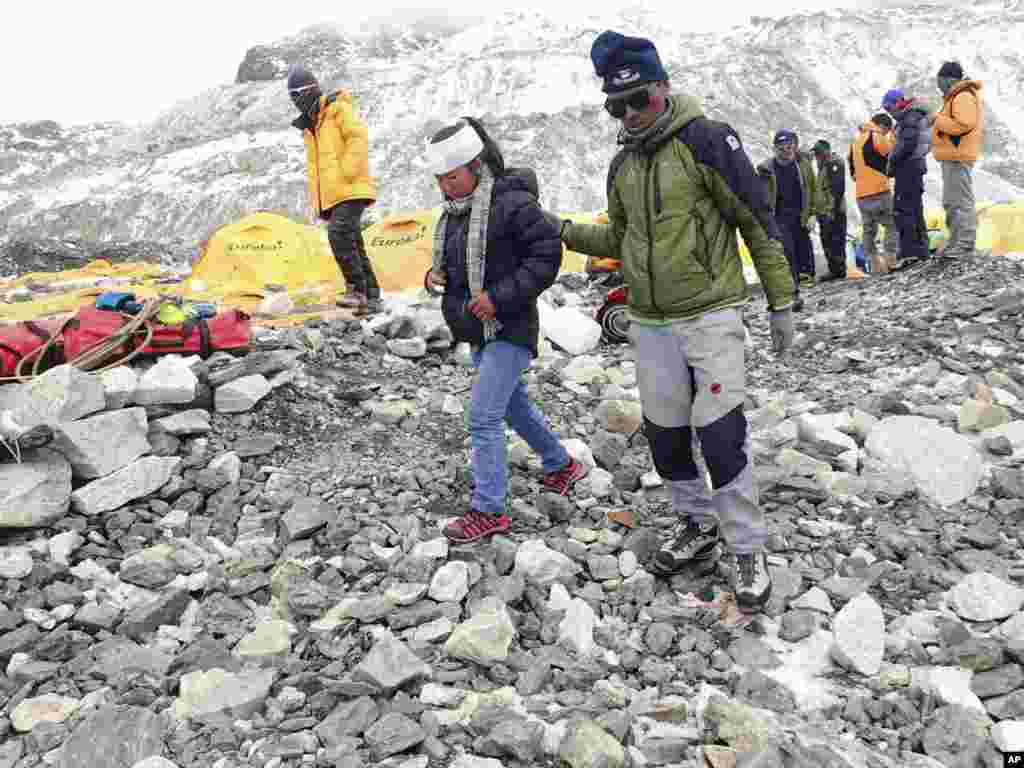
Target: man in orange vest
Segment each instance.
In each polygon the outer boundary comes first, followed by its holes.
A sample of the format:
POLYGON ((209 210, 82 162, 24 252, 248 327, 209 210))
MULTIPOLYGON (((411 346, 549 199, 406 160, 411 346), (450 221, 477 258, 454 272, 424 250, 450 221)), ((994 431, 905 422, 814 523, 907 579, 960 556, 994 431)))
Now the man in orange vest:
POLYGON ((338 301, 339 306, 351 308, 359 315, 374 312, 380 308, 380 290, 374 270, 367 255, 362 234, 361 220, 364 210, 377 200, 376 179, 369 174, 367 125, 360 117, 353 95, 347 89, 324 95, 314 75, 304 66, 293 63, 288 72, 287 85, 289 96, 301 115, 291 124, 302 131, 307 153, 309 200, 314 213, 328 222, 327 232, 332 251, 346 282, 347 294, 338 301))
POLYGON ((945 62, 937 73, 937 85, 944 97, 943 109, 930 117, 932 124, 932 154, 941 165, 943 184, 943 204, 949 238, 940 255, 946 259, 972 255, 976 246, 977 218, 972 176, 973 166, 980 156, 984 135, 984 113, 981 81, 966 79, 961 65, 957 62, 945 62))
POLYGON ((886 273, 895 265, 898 246, 898 234, 893 215, 892 181, 886 174, 887 159, 894 145, 892 117, 884 113, 878 113, 868 122, 862 125, 849 149, 847 160, 850 173, 855 182, 857 204, 862 217, 864 257, 874 273, 886 273), (885 230, 882 253, 878 253, 878 230, 881 225, 885 230))

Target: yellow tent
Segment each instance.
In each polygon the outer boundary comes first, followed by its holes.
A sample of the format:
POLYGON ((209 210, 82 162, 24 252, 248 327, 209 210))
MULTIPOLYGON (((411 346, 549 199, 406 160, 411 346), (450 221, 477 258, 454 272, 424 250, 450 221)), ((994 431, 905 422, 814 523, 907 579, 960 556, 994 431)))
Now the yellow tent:
POLYGON ((326 283, 339 290, 344 286, 344 280, 332 254, 324 229, 301 224, 281 215, 259 211, 221 228, 212 235, 192 270, 191 289, 201 291, 201 284, 226 289, 228 293, 253 292, 262 295, 267 289, 292 291, 326 283))
MULTIPOLYGON (((976 202, 978 225, 976 246, 978 250, 990 250, 995 255, 1004 255, 1008 253, 1024 253, 1024 201, 1010 201, 998 202, 985 200, 976 202)), ((926 209, 926 218, 928 229, 942 231, 935 239, 934 244, 944 243, 947 238, 944 208, 934 207, 926 209)))
POLYGON ((433 233, 441 210, 436 208, 393 214, 365 229, 363 235, 367 252, 382 290, 397 292, 421 288, 425 274, 432 264, 433 233))

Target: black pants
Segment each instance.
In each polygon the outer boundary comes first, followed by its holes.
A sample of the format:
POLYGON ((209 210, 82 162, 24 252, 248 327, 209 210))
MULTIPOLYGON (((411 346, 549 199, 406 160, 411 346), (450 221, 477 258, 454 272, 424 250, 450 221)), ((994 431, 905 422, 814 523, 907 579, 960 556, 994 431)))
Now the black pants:
POLYGON ((924 163, 896 170, 895 178, 894 216, 899 235, 899 259, 924 258, 929 257, 927 227, 923 205, 924 185, 923 181, 925 170, 920 166, 924 163))
POLYGON ((846 254, 847 216, 845 210, 838 210, 833 212, 832 218, 822 216, 818 217, 820 236, 823 250, 832 276, 838 278, 846 277, 846 254))
POLYGON ((361 229, 361 220, 363 212, 369 203, 364 200, 354 200, 340 203, 325 213, 329 221, 327 229, 328 239, 335 259, 345 279, 348 291, 363 294, 370 300, 380 300, 380 290, 374 270, 367 255, 361 229))
POLYGON ((800 274, 815 275, 813 249, 808 231, 802 226, 799 212, 791 213, 781 211, 776 214, 776 221, 782 235, 784 251, 791 268, 797 294, 800 290, 800 274))

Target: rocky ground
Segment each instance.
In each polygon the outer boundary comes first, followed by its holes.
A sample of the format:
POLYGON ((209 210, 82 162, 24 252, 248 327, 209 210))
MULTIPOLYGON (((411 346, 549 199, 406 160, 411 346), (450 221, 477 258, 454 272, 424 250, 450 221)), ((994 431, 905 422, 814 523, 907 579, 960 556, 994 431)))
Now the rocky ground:
POLYGON ((629 348, 601 345, 572 306, 600 300, 571 275, 548 293, 560 305, 548 331, 575 356, 546 345, 528 380, 546 415, 590 473, 569 499, 542 493, 537 459, 512 439, 511 534, 468 547, 450 547, 439 531, 469 500, 467 408, 471 380, 462 349, 452 350, 436 309, 411 306, 363 323, 339 321, 260 335, 262 349, 239 361, 224 355, 86 375, 63 366, 28 385, 0 387, 0 406, 22 425, 52 424, 55 440, 15 461, 0 458, 0 768, 210 768, 318 766, 617 768, 630 765, 784 768, 1002 767, 1004 751, 1024 748, 1024 560, 1019 556, 1024 513, 1024 267, 1014 260, 981 256, 968 262, 932 262, 861 282, 829 282, 809 291, 794 351, 781 361, 771 356, 762 299, 750 304, 749 418, 763 502, 770 522, 774 594, 764 614, 738 615, 722 572, 703 579, 654 577, 645 565, 671 515, 644 441, 629 348))

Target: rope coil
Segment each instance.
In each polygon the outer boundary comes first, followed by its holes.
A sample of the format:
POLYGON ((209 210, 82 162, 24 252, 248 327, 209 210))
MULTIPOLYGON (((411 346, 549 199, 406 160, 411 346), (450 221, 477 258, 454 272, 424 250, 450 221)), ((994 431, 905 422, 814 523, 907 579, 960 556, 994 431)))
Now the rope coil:
MULTIPOLYGON (((153 322, 166 300, 162 298, 147 299, 138 315, 123 315, 130 319, 116 332, 88 347, 72 360, 65 361, 80 370, 98 373, 127 363, 139 355, 150 342, 154 334, 153 322), (131 345, 132 340, 142 335, 141 343, 131 345), (130 349, 126 354, 118 354, 126 346, 130 349)), ((74 315, 64 321, 44 344, 23 356, 16 368, 14 377, 1 377, 0 382, 15 382, 24 383, 46 372, 40 370, 47 353, 58 344, 74 315), (26 373, 25 368, 32 360, 31 372, 26 373)))

